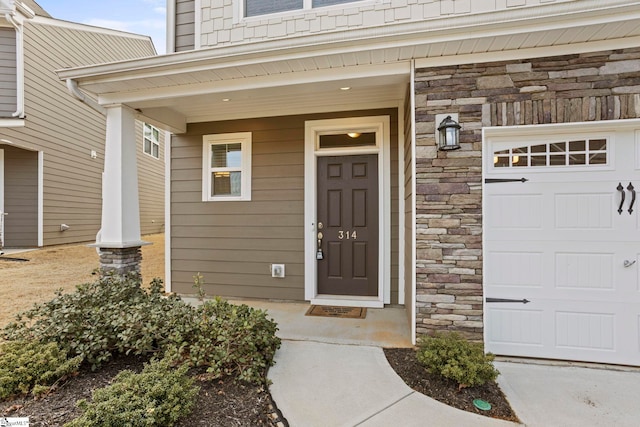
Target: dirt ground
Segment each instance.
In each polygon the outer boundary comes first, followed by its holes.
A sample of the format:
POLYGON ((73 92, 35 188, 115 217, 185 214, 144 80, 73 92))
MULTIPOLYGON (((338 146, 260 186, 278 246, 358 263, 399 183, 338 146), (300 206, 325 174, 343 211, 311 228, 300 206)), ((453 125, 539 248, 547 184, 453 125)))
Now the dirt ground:
MULTIPOLYGON (((99 260, 95 248, 88 247, 86 243, 56 246, 30 251, 0 256, 0 328, 12 321, 16 313, 29 309, 33 304, 44 302, 53 298, 56 289, 62 289, 67 292, 73 291, 76 285, 93 281, 97 279, 93 273, 99 266, 99 260), (19 261, 23 259, 28 261, 19 261)), ((143 236, 143 240, 154 244, 142 247, 142 267, 143 283, 148 284, 152 278, 157 277, 164 279, 164 234, 143 236)))

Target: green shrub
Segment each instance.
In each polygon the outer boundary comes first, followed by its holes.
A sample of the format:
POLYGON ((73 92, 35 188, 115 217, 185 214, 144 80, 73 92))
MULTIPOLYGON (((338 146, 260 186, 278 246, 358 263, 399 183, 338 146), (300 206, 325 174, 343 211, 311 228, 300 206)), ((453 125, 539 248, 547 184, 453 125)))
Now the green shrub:
POLYGON ((71 355, 79 355, 95 369, 118 353, 128 353, 140 354, 157 352, 165 344, 170 332, 167 328, 166 322, 167 318, 178 318, 193 309, 176 297, 166 298, 162 293, 162 282, 158 279, 153 281, 148 292, 141 288, 139 276, 135 275, 124 277, 112 274, 103 276, 97 282, 79 285, 74 293, 64 294, 58 290, 55 298, 43 304, 39 304, 18 316, 18 321, 9 325, 2 331, 6 340, 31 340, 57 343, 71 355))
POLYGON ((227 375, 236 375, 238 379, 258 383, 263 382, 266 368, 273 365, 273 358, 282 341, 275 335, 277 328, 276 324, 267 318, 266 312, 243 305, 234 305, 219 298, 204 303, 194 311, 188 322, 183 319, 179 323, 172 325, 172 342, 167 352, 167 356, 193 367, 205 367, 210 375, 215 378, 227 375))
POLYGON ((84 412, 82 416, 65 425, 69 427, 109 427, 126 426, 130 427, 145 426, 166 426, 173 425, 180 418, 189 414, 194 404, 199 388, 193 385, 193 380, 187 374, 187 365, 172 370, 168 361, 164 359, 159 361, 153 361, 145 366, 142 372, 138 374, 128 370, 123 371, 118 374, 110 386, 95 390, 92 395, 92 401, 80 400, 77 405, 84 412))
POLYGON ((174 296, 165 297, 162 292, 162 282, 154 279, 148 292, 142 289, 137 275, 125 277, 109 274, 95 283, 79 285, 74 293, 63 294, 59 291, 54 299, 20 315, 17 321, 4 328, 4 338, 12 340, 29 340, 56 343, 70 355, 80 356, 95 369, 118 353, 170 355, 176 363, 186 362, 189 366, 207 368, 212 377, 235 374, 240 379, 258 383, 263 382, 266 368, 272 365, 275 352, 280 347, 280 339, 275 336, 277 325, 267 318, 265 312, 244 305, 236 306, 220 299, 209 301, 196 308, 174 296))
POLYGON ((0 400, 16 395, 31 393, 36 396, 48 392, 51 386, 65 377, 77 371, 82 360, 80 356, 68 360, 66 351, 62 350, 54 343, 47 343, 20 341, 4 342, 0 347, 0 400))
POLYGON ((494 355, 485 353, 481 343, 475 343, 468 341, 456 333, 447 333, 445 334, 437 334, 431 337, 426 336, 421 339, 420 345, 417 355, 418 360, 425 366, 430 373, 441 375, 457 382, 460 388, 481 385, 496 379, 499 373, 493 366, 494 355))

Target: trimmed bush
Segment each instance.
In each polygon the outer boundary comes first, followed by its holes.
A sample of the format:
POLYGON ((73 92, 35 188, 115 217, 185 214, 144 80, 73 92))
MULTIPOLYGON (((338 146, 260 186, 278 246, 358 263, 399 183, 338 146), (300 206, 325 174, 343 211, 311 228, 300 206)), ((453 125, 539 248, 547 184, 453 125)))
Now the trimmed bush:
POLYGON ((168 318, 178 318, 191 312, 192 308, 175 297, 164 298, 162 282, 157 279, 152 282, 148 292, 141 288, 139 276, 135 275, 124 277, 117 275, 107 275, 92 283, 79 285, 75 292, 67 294, 57 291, 55 298, 43 304, 36 305, 31 309, 19 315, 17 322, 9 324, 3 331, 5 339, 54 342, 71 355, 80 356, 95 369, 118 353, 144 354, 158 352, 166 342, 170 332, 166 324, 168 318))
POLYGON ((48 392, 51 386, 67 376, 76 372, 82 360, 79 356, 68 360, 66 351, 60 349, 56 343, 47 343, 19 341, 4 342, 0 347, 0 400, 16 395, 31 393, 35 396, 48 392))
POLYGON ((172 325, 172 341, 167 351, 167 357, 186 363, 192 367, 204 367, 213 379, 228 375, 235 375, 238 379, 256 383, 264 383, 264 373, 267 367, 272 366, 275 353, 282 341, 275 335, 277 328, 276 324, 267 318, 266 312, 243 305, 233 305, 219 297, 205 302, 194 311, 188 321, 181 320, 179 324, 172 325))
POLYGON ((114 378, 114 382, 110 386, 95 390, 92 395, 92 401, 80 400, 77 405, 83 412, 82 416, 64 425, 69 427, 158 426, 167 426, 174 425, 177 420, 189 414, 194 404, 199 388, 193 385, 193 380, 187 374, 187 365, 173 370, 167 360, 149 362, 141 373, 137 374, 129 370, 122 371, 114 378))
POLYGON ((267 318, 265 312, 242 305, 233 305, 219 298, 205 303, 196 308, 175 296, 165 297, 162 292, 163 286, 160 280, 153 280, 149 292, 142 289, 137 275, 125 277, 108 275, 94 283, 79 285, 74 293, 63 294, 59 291, 54 299, 19 315, 18 321, 7 326, 3 331, 5 339, 53 342, 70 355, 79 356, 95 369, 117 354, 168 354, 176 364, 187 363, 188 367, 205 367, 213 378, 234 374, 239 379, 257 383, 265 382, 265 369, 273 364, 273 358, 281 340, 275 336, 277 325, 267 318))
POLYGON ((457 382, 460 388, 481 385, 496 379, 500 372, 493 367, 494 355, 484 353, 483 344, 471 342, 456 333, 438 333, 431 337, 426 336, 421 339, 417 356, 420 363, 424 365, 430 373, 437 374, 457 382))

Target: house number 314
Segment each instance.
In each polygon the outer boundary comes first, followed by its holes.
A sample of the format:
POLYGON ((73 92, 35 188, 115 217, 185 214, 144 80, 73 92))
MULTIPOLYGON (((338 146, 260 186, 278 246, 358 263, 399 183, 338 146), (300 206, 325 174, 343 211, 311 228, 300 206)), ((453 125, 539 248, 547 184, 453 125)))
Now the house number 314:
POLYGON ((357 240, 357 233, 355 230, 350 232, 350 231, 339 230, 338 233, 338 239, 341 240, 357 240))

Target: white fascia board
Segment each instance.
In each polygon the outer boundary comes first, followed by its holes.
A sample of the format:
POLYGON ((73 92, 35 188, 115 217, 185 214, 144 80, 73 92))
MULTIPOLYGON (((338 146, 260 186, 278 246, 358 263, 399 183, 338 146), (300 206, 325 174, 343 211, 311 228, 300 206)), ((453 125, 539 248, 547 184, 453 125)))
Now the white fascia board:
POLYGON ((5 128, 24 127, 25 125, 25 119, 0 119, 0 128, 5 128))
POLYGON ((258 62, 280 61, 396 47, 415 46, 424 44, 541 31, 640 19, 640 1, 608 0, 605 5, 601 0, 583 0, 579 2, 555 3, 533 8, 516 8, 503 11, 392 24, 380 26, 259 42, 255 42, 176 53, 147 58, 74 68, 56 71, 61 79, 73 78, 82 81, 116 81, 129 78, 149 78, 155 76, 245 65, 253 65, 258 62))
POLYGON ((219 82, 206 82, 189 85, 183 85, 167 87, 163 87, 118 93, 109 93, 99 96, 99 103, 103 105, 155 100, 168 99, 178 96, 192 96, 267 88, 346 80, 350 79, 373 78, 380 78, 394 76, 409 76, 411 68, 410 61, 386 64, 344 67, 339 69, 327 69, 285 74, 280 74, 269 76, 260 76, 219 82))

